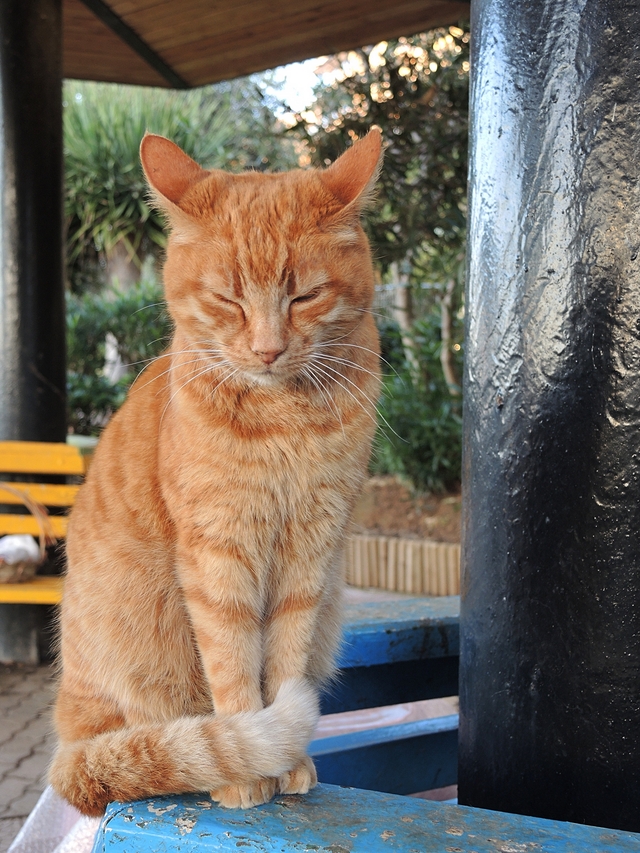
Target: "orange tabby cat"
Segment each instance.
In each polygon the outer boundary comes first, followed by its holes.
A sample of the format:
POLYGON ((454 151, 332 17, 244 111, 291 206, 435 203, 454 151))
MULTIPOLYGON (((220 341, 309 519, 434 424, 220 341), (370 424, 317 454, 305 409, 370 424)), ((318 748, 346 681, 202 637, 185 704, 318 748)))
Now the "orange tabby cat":
POLYGON ((71 517, 67 540, 68 568, 61 616, 62 674, 54 717, 60 742, 49 774, 54 788, 82 812, 97 816, 109 801, 206 790, 225 807, 247 807, 267 801, 276 793, 304 793, 317 782, 313 762, 304 754, 317 720, 317 688, 332 675, 340 628, 343 540, 369 457, 379 385, 377 332, 369 311, 374 287, 370 251, 358 218, 377 175, 381 149, 380 134, 373 130, 327 169, 268 174, 204 171, 169 140, 148 134, 141 144, 141 160, 157 205, 167 214, 171 230, 164 273, 166 297, 175 326, 171 347, 144 372, 105 431, 71 517))

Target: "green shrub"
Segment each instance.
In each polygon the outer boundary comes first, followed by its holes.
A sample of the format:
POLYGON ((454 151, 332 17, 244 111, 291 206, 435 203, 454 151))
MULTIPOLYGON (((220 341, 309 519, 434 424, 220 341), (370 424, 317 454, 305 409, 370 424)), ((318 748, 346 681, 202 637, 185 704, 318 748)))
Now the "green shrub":
POLYGON ((396 322, 383 314, 378 314, 376 318, 376 323, 380 337, 380 351, 383 374, 390 371, 394 373, 402 371, 405 367, 405 357, 400 329, 396 322))
POLYGON ((81 296, 67 295, 67 367, 68 425, 76 434, 97 434, 123 402, 128 388, 147 362, 159 354, 167 345, 171 328, 160 285, 151 277, 142 280, 139 284, 126 292, 101 294, 87 293, 81 296), (119 355, 126 368, 126 374, 113 384, 105 375, 106 340, 109 332, 116 338, 119 355))
MULTIPOLYGON (((413 336, 413 352, 419 366, 417 371, 412 369, 404 356, 399 365, 389 358, 394 370, 387 365, 383 394, 379 404, 379 424, 371 466, 374 473, 396 474, 407 478, 418 491, 439 492, 458 487, 460 481, 461 467, 461 447, 462 401, 459 395, 452 395, 445 381, 440 363, 440 316, 434 312, 415 324, 413 336)), ((381 331, 383 358, 385 350, 397 358, 400 331, 387 321, 381 331)), ((461 351, 457 351, 456 358, 461 362, 461 351)))

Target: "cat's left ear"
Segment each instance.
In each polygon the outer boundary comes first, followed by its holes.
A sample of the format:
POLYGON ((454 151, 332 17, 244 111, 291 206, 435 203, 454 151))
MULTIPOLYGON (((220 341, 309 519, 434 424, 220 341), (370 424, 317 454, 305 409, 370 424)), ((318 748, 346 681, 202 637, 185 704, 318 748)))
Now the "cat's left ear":
POLYGON ((180 206, 180 202, 190 187, 207 177, 208 173, 179 148, 175 143, 161 136, 147 133, 142 140, 140 148, 141 163, 151 191, 158 206, 171 217, 180 206))
POLYGON ((382 158, 382 140, 380 130, 372 129, 366 136, 358 140, 330 166, 320 174, 321 181, 345 207, 359 213, 371 199, 381 166, 382 158))

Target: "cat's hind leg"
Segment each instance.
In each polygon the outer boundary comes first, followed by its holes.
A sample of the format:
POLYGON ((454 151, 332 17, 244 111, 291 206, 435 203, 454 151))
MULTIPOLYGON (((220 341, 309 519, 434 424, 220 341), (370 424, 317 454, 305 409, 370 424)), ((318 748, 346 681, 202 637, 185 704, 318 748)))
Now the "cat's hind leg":
POLYGON ((78 683, 75 690, 68 689, 63 682, 56 699, 54 711, 54 719, 57 732, 62 742, 71 742, 85 739, 107 731, 111 731, 121 728, 125 725, 125 718, 114 701, 96 695, 95 690, 78 683))

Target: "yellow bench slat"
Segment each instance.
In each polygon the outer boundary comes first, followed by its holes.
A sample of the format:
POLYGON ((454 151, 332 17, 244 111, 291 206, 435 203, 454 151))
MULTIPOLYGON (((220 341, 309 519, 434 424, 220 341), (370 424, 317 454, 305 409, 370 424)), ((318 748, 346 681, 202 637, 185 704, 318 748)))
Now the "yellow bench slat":
POLYGON ((23 505, 22 500, 10 490, 16 490, 22 493, 26 493, 31 499, 44 506, 54 506, 65 507, 72 506, 74 502, 80 487, 75 485, 11 482, 6 484, 9 488, 4 490, 4 483, 0 481, 0 504, 12 504, 23 505))
POLYGON ((28 581, 21 583, 0 583, 0 603, 33 604, 57 604, 61 602, 63 590, 63 578, 59 576, 37 576, 28 581))
MULTIPOLYGON (((92 446, 85 449, 63 443, 0 441, 0 472, 8 474, 20 474, 85 475, 91 460, 92 446)), ((75 501, 79 485, 13 482, 0 483, 0 504, 21 505, 21 499, 9 489, 26 493, 30 499, 44 506, 71 507, 75 501)), ((57 604, 62 600, 63 582, 62 577, 39 576, 23 583, 7 584, 0 583, 0 603, 13 604, 57 604)), ((37 537, 40 532, 36 519, 26 511, 21 514, 0 514, 0 536, 11 534, 29 534, 37 537)), ((52 533, 58 538, 65 538, 69 519, 65 516, 49 516, 48 520, 52 533)))
MULTIPOLYGON (((37 522, 32 515, 18 514, 0 514, 0 536, 12 534, 30 534, 38 537, 40 530, 37 522)), ((69 519, 65 516, 49 516, 49 520, 52 532, 58 538, 65 538, 69 519)))
POLYGON ((9 473, 17 473, 82 475, 86 472, 88 465, 88 458, 76 447, 62 443, 6 441, 0 443, 0 472, 9 473))

